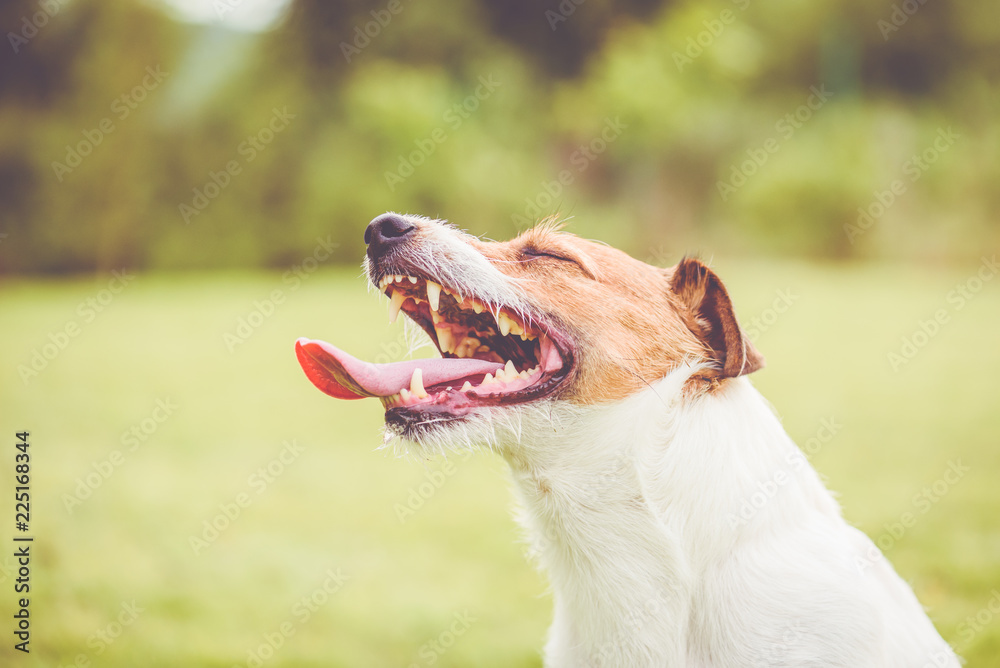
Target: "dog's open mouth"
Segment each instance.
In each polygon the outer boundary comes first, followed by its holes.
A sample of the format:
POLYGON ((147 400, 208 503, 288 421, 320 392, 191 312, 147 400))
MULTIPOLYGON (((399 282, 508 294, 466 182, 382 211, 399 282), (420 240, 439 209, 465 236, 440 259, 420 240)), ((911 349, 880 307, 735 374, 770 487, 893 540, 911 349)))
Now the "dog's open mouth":
POLYGON ((390 321, 395 321, 401 310, 428 333, 442 357, 376 365, 364 362, 327 343, 303 338, 296 342, 296 354, 311 383, 330 396, 345 399, 379 397, 386 409, 386 421, 407 424, 423 419, 444 419, 463 416, 478 406, 524 403, 554 394, 562 385, 572 368, 573 358, 568 338, 541 316, 518 313, 496 304, 491 304, 426 278, 402 274, 385 274, 376 284, 390 299, 390 321))

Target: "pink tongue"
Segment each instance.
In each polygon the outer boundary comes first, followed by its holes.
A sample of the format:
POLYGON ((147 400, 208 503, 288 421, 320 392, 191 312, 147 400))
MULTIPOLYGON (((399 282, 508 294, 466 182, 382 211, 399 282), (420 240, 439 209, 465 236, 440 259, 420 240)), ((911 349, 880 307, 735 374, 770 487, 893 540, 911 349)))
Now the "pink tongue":
POLYGON ((310 381, 323 392, 336 398, 347 399, 391 396, 410 386, 411 378, 415 369, 421 368, 424 388, 468 377, 492 373, 504 366, 497 363, 467 358, 432 358, 385 364, 373 364, 362 361, 323 341, 301 338, 296 341, 296 354, 301 365, 310 381))

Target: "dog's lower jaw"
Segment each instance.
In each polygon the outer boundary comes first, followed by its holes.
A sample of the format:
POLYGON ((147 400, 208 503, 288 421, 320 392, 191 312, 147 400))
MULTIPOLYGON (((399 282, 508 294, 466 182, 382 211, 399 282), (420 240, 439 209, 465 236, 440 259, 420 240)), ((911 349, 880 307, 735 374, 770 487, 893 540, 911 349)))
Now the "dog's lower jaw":
POLYGON ((554 590, 555 613, 546 648, 546 666, 801 666, 888 667, 959 666, 956 659, 928 619, 910 589, 883 559, 864 567, 875 545, 841 518, 837 504, 775 418, 768 405, 744 378, 731 380, 713 392, 691 397, 684 389, 693 369, 681 368, 645 392, 613 405, 583 408, 550 406, 549 419, 525 412, 520 419, 521 437, 499 446, 510 464, 524 523, 554 590), (740 519, 741 506, 780 470, 789 478, 748 518, 740 519))

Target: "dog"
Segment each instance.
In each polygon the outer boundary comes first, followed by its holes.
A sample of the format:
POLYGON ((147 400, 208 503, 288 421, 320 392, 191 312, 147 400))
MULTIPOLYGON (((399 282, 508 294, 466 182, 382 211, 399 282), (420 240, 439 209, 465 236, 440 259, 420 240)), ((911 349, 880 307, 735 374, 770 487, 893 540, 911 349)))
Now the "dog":
POLYGON ((726 289, 717 275, 699 259, 685 258, 669 269, 655 268, 609 246, 583 239, 546 222, 506 242, 483 241, 442 221, 387 212, 367 225, 365 269, 371 285, 390 298, 390 321, 402 312, 429 335, 442 357, 369 365, 322 341, 298 339, 296 355, 309 380, 324 393, 340 399, 379 398, 385 407, 386 440, 423 455, 485 445, 508 461, 523 522, 553 587, 554 617, 544 652, 546 666, 746 667, 751 666, 925 668, 960 665, 911 591, 866 535, 843 520, 838 504, 746 376, 763 367, 764 359, 742 332, 726 289), (775 493, 750 516, 740 508, 770 480, 775 493))

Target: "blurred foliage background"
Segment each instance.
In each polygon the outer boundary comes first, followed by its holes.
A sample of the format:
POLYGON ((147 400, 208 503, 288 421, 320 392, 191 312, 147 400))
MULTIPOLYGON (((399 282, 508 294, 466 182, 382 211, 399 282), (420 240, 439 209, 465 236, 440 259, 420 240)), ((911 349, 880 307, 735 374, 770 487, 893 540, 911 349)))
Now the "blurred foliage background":
POLYGON ((499 239, 550 213, 574 217, 574 230, 643 255, 668 240, 673 247, 830 257, 887 256, 942 259, 974 256, 997 239, 1000 204, 1000 28, 990 3, 962 0, 947 3, 835 1, 802 2, 604 0, 488 3, 469 0, 374 2, 196 0, 20 0, 3 3, 0 15, 8 40, 0 82, 0 224, 8 237, 0 247, 0 267, 7 273, 85 272, 126 266, 140 268, 286 267, 330 233, 339 246, 334 260, 356 263, 362 250, 359 227, 385 209, 440 216, 499 239), (860 236, 844 231, 898 178, 908 189, 860 236), (905 164, 950 128, 954 139, 911 183, 905 164), (581 146, 598 148, 606 124, 618 120, 619 130, 601 152, 577 153, 581 146), (734 169, 750 175, 734 191, 720 193, 720 182, 734 182, 734 169), (830 92, 823 103, 802 113, 813 88, 830 92), (278 133, 267 132, 276 109, 291 115, 278 133), (234 160, 241 171, 226 181, 225 166, 234 160), (778 150, 760 155, 770 138, 778 150))
MULTIPOLYGON (((550 214, 571 218, 570 231, 616 245, 647 261, 671 265, 685 252, 703 251, 717 266, 769 367, 753 376, 799 444, 809 444, 831 420, 841 426, 810 458, 841 499, 846 518, 875 539, 970 666, 1000 666, 1000 450, 997 446, 1000 302, 994 257, 1000 240, 1000 24, 989 2, 881 1, 442 0, 7 0, 0 10, 0 314, 0 434, 33 430, 34 650, 29 657, 0 645, 0 666, 537 666, 552 608, 544 580, 525 558, 499 459, 484 456, 423 463, 378 456, 379 404, 333 401, 312 388, 295 363, 291 345, 296 336, 324 337, 365 359, 402 358, 406 345, 359 278, 363 225, 386 209, 446 218, 475 233, 502 239, 550 214), (957 460, 970 470, 900 535, 896 524, 957 460), (291 440, 305 448, 259 496, 251 481, 291 440), (302 597, 319 596, 329 568, 350 578, 306 620, 293 611, 302 597), (478 620, 444 651, 432 647, 465 611, 478 620), (242 492, 254 499, 231 524, 221 514, 242 492), (211 534, 210 522, 228 525, 203 551, 190 541, 211 534), (443 474, 446 480, 423 499, 411 495, 443 474), (167 400, 178 408, 161 422, 154 411, 167 400), (402 522, 397 507, 412 502, 420 511, 402 522), (295 635, 274 636, 289 621, 295 635)), ((11 621, 16 563, 0 557, 0 617, 11 621)), ((2 464, 0 493, 11 488, 14 473, 2 464)))

